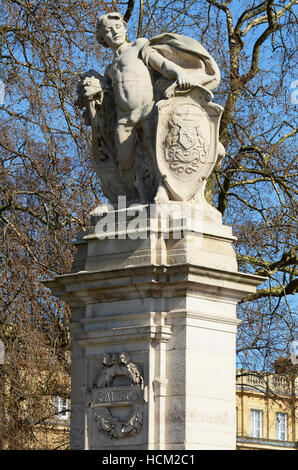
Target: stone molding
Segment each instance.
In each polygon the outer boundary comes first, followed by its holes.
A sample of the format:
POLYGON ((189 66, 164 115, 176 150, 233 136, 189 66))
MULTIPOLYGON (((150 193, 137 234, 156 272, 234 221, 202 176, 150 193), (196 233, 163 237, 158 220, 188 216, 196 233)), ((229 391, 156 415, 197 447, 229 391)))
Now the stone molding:
POLYGON ((82 271, 77 273, 63 275, 47 281, 42 281, 46 286, 52 289, 53 294, 63 299, 73 307, 83 306, 98 300, 102 301, 107 299, 105 292, 108 292, 109 300, 116 299, 120 295, 129 298, 130 292, 134 295, 136 291, 143 296, 150 290, 150 296, 159 294, 166 282, 168 295, 172 296, 176 291, 179 284, 179 291, 197 291, 199 287, 203 291, 199 294, 224 299, 228 302, 229 298, 233 304, 244 298, 244 293, 248 294, 255 291, 256 286, 265 281, 264 277, 238 272, 229 272, 217 269, 207 268, 185 263, 174 265, 155 265, 136 267, 128 267, 124 269, 114 269, 107 271, 82 271))

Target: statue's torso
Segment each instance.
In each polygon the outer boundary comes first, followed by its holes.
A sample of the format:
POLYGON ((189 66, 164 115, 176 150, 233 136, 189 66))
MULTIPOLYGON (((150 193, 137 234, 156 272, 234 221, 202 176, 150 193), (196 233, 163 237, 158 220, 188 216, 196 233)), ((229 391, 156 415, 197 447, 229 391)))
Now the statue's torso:
POLYGON ((115 98, 115 102, 122 112, 128 113, 138 108, 138 107, 147 105, 153 101, 153 89, 152 80, 149 69, 145 64, 140 56, 140 52, 147 40, 143 39, 140 39, 129 45, 129 47, 122 52, 120 56, 115 58, 109 68, 108 75, 112 82, 115 98))

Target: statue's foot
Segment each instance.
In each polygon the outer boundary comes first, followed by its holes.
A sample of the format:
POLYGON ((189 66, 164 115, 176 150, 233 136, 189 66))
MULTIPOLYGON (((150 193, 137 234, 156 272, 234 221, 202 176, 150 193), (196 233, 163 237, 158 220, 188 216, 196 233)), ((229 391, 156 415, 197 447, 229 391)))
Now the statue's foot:
POLYGON ((154 199, 154 201, 156 204, 165 203, 169 201, 169 198, 166 189, 163 185, 160 185, 158 188, 156 195, 154 199))

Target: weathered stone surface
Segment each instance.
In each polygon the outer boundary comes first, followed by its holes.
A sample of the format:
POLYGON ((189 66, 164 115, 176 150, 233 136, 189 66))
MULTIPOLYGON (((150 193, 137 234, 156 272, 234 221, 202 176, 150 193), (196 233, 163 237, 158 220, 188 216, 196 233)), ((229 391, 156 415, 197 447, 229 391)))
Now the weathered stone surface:
POLYGON ((234 449, 236 438, 235 393, 235 339, 237 327, 236 304, 255 288, 264 278, 238 272, 231 228, 222 225, 221 214, 206 202, 204 195, 206 180, 224 153, 218 134, 222 107, 211 102, 213 89, 219 84, 220 76, 218 67, 208 52, 195 40, 175 34, 164 34, 148 41, 143 38, 127 44, 125 23, 117 12, 100 17, 97 27, 97 40, 114 51, 114 59, 103 76, 92 70, 84 75, 79 86, 78 106, 85 109, 84 116, 92 131, 92 162, 101 182, 104 195, 113 203, 113 207, 101 205, 92 212, 89 230, 79 234, 75 243, 77 252, 71 273, 46 282, 55 295, 66 301, 72 308, 72 385, 71 448, 76 449, 172 449, 234 449), (122 204, 121 196, 125 196, 136 205, 122 204))
POLYGON ((142 38, 130 43, 126 42, 126 24, 119 13, 110 13, 100 17, 97 26, 97 38, 100 43, 114 52, 114 59, 105 72, 104 76, 92 70, 83 75, 78 87, 78 106, 85 110, 83 115, 87 124, 92 128, 92 163, 101 181, 103 193, 111 202, 116 203, 118 195, 124 195, 131 201, 150 202, 154 200, 160 202, 171 200, 184 201, 195 200, 203 205, 206 180, 218 159, 223 157, 224 149, 217 139, 222 107, 210 102, 213 97, 211 90, 215 89, 220 81, 220 72, 214 60, 201 44, 195 40, 178 34, 166 33, 149 40, 142 38))
POLYGON ((77 243, 86 245, 83 270, 59 277, 47 283, 54 293, 71 304, 74 314, 72 320, 73 361, 72 405, 73 409, 71 448, 101 449, 234 449, 235 443, 235 338, 238 323, 235 304, 265 279, 237 271, 236 258, 231 245, 233 240, 230 228, 206 219, 201 231, 191 225, 191 217, 185 220, 181 240, 167 237, 174 232, 170 223, 165 231, 158 222, 152 233, 147 229, 147 239, 97 239, 95 227, 101 216, 93 216, 93 228, 77 243))

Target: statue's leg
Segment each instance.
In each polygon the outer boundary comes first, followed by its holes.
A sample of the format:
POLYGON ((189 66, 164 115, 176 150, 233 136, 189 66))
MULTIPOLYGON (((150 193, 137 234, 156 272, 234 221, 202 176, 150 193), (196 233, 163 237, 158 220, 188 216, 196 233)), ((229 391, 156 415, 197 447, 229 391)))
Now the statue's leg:
POLYGON ((136 142, 137 134, 135 129, 133 126, 125 124, 121 124, 116 127, 115 140, 116 147, 117 153, 117 157, 120 170, 124 169, 126 170, 131 169, 133 165, 134 153, 136 142))
POLYGON ((117 157, 121 178, 127 192, 131 197, 135 196, 136 191, 135 186, 133 170, 134 153, 136 144, 137 133, 134 127, 126 124, 121 124, 117 126, 115 136, 115 141, 117 153, 117 157))
MULTIPOLYGON (((150 156, 156 178, 154 182, 154 186, 155 190, 154 199, 155 203, 164 203, 168 201, 169 197, 164 183, 163 178, 159 177, 159 173, 157 168, 156 153, 156 122, 153 117, 148 117, 150 118, 144 120, 143 122, 144 142, 146 150, 150 156)), ((154 116, 152 112, 152 116, 154 116)))
POLYGON ((148 163, 151 170, 151 178, 146 180, 146 186, 143 190, 146 197, 143 199, 151 200, 155 200, 155 202, 165 202, 169 200, 166 190, 164 186, 163 181, 159 174, 156 157, 156 117, 153 112, 147 118, 142 121, 143 141, 144 147, 147 155, 149 159, 148 163), (158 198, 156 198, 158 192, 158 198))
POLYGON ((151 160, 152 164, 156 165, 156 159, 155 132, 156 130, 154 126, 155 126, 155 122, 153 118, 148 117, 148 118, 143 120, 142 122, 142 126, 144 138, 144 145, 145 149, 149 156, 151 160))

